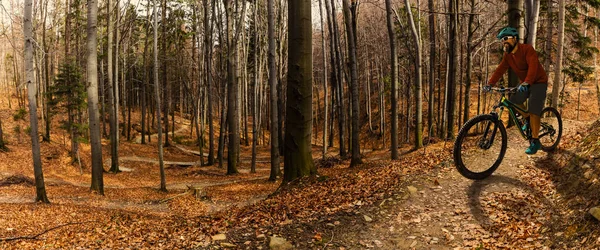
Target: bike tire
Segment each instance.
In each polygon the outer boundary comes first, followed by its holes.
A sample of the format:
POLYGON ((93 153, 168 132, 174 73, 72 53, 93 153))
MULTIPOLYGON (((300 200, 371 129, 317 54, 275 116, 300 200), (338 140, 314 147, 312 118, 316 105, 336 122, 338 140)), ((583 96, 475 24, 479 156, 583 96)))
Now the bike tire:
MULTIPOLYGON (((562 131, 563 127, 561 115, 560 115, 559 111, 552 107, 545 107, 542 111, 542 112, 541 116, 543 120, 546 114, 546 113, 550 113, 552 115, 557 118, 556 123, 557 128, 553 128, 555 129, 555 133, 556 139, 553 143, 549 145, 545 145, 545 140, 540 139, 540 141, 542 145, 541 149, 546 152, 550 152, 555 150, 557 147, 560 141, 562 135, 562 131)), ((539 131, 542 132, 544 131, 539 131)))
MULTIPOLYGON (((456 167, 460 174, 469 179, 478 180, 484 179, 492 174, 500 165, 507 149, 507 132, 501 120, 491 114, 482 114, 484 115, 475 116, 464 124, 461 128, 455 141, 453 149, 454 162, 456 167), (495 127, 501 136, 499 152, 495 160, 493 156, 485 159, 485 155, 480 156, 484 161, 471 162, 473 160, 467 160, 468 164, 466 166, 464 159, 468 155, 471 148, 476 147, 475 150, 488 150, 491 146, 487 149, 484 149, 477 145, 468 145, 473 142, 469 131, 475 127, 476 131, 479 124, 486 126, 490 124, 491 127, 495 127), (474 164, 482 164, 484 171, 474 171, 469 167, 474 164), (487 159, 488 163, 481 163, 486 161, 487 159)), ((495 136, 489 142, 492 146, 498 140, 495 136)))

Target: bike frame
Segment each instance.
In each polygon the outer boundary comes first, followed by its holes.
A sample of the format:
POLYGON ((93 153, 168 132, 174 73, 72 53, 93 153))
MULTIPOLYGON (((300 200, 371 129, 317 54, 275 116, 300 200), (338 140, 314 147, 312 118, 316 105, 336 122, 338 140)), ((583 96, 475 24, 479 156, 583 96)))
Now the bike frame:
MULTIPOLYGON (((510 116, 516 124, 517 127, 520 134, 525 140, 529 140, 532 138, 530 134, 525 133, 521 128, 524 124, 516 117, 516 111, 520 111, 523 113, 528 113, 528 111, 511 102, 506 96, 507 92, 508 93, 514 92, 518 87, 510 88, 504 88, 502 87, 498 88, 492 88, 501 93, 501 97, 497 105, 493 106, 494 111, 490 112, 495 115, 500 122, 504 122, 500 119, 505 108, 508 110, 510 116), (500 109, 500 111, 496 112, 497 109, 500 109)), ((496 129, 495 127, 491 138, 495 138, 496 129)))

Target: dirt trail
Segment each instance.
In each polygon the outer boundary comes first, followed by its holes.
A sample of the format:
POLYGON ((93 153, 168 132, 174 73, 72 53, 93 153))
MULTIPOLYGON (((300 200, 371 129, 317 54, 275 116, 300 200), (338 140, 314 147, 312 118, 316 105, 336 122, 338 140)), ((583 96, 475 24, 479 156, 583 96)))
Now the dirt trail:
MULTIPOLYGON (((373 222, 367 222, 367 227, 361 230, 334 237, 334 244, 363 248, 374 247, 384 249, 436 249, 473 248, 489 246, 499 247, 543 249, 552 243, 557 244, 548 235, 552 235, 552 220, 559 219, 556 204, 555 190, 540 190, 527 181, 536 178, 536 161, 546 157, 547 153, 541 151, 531 157, 525 154, 526 143, 514 129, 508 129, 509 147, 502 163, 492 176, 482 181, 474 181, 464 178, 455 170, 453 165, 447 166, 436 172, 415 179, 403 193, 387 200, 380 206, 364 212, 368 216, 374 218, 373 222)), ((564 121, 564 133, 572 133, 580 127, 585 126, 584 122, 564 121)))

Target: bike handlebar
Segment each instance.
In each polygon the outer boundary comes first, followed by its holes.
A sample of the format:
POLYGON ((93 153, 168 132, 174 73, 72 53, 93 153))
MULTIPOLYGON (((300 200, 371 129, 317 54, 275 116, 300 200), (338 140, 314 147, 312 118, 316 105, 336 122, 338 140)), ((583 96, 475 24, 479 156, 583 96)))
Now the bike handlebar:
POLYGON ((519 86, 507 88, 505 87, 500 86, 502 87, 492 87, 490 88, 490 92, 508 93, 516 93, 519 86))

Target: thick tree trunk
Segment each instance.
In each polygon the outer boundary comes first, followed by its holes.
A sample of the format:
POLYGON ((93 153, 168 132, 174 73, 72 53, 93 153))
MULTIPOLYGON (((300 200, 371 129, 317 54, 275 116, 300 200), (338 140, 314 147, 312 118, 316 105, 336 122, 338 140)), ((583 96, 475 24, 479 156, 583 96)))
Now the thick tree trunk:
MULTIPOLYGON (((359 98, 358 77, 357 66, 356 37, 354 33, 355 31, 352 25, 352 19, 350 13, 351 7, 347 0, 343 0, 343 11, 345 19, 348 48, 348 52, 350 64, 350 85, 352 104, 352 146, 352 157, 350 165, 352 167, 361 164, 362 162, 360 154, 359 127, 360 122, 359 103, 359 98)), ((353 4, 357 4, 354 1, 353 4)))
MULTIPOLYGON (((393 23, 393 12, 391 0, 385 0, 386 6, 387 26, 390 48, 391 70, 391 84, 392 88, 390 92, 391 94, 391 156, 392 160, 396 160, 399 158, 398 151, 398 113, 396 108, 398 105, 398 89, 397 68, 398 62, 396 54, 395 33, 393 23)), ((384 118, 383 111, 384 110, 383 91, 382 84, 380 84, 380 97, 381 95, 380 113, 381 117, 380 122, 380 127, 383 132, 384 121, 383 123, 384 118)))
POLYGON ((311 134, 312 112, 312 34, 311 1, 290 1, 288 7, 289 18, 288 21, 288 34, 289 38, 288 55, 288 72, 287 99, 285 125, 284 175, 284 179, 282 183, 287 183, 301 177, 316 174, 316 169, 312 159, 310 142, 311 134))
POLYGON ((559 89, 561 85, 561 76, 563 53, 564 40, 565 18, 565 0, 559 0, 558 32, 557 47, 557 56, 554 71, 554 79, 552 89, 552 107, 558 108, 559 102, 559 89))
POLYGON ((99 121, 98 100, 98 85, 97 62, 97 20, 98 8, 96 0, 88 0, 87 41, 87 84, 88 105, 89 125, 92 160, 92 178, 91 189, 101 195, 104 195, 103 176, 102 150, 99 121))
MULTIPOLYGON (((32 8, 33 4, 31 0, 25 0, 24 7, 24 16, 23 20, 24 24, 24 54, 25 74, 28 92, 30 120, 30 135, 32 143, 32 152, 34 172, 36 191, 36 197, 35 201, 49 203, 46 193, 42 167, 40 148, 38 133, 36 97, 37 85, 34 78, 33 55, 33 41, 32 8)), ((88 2, 94 2, 92 0, 88 2)))

